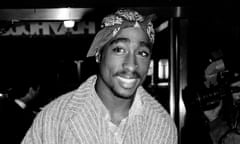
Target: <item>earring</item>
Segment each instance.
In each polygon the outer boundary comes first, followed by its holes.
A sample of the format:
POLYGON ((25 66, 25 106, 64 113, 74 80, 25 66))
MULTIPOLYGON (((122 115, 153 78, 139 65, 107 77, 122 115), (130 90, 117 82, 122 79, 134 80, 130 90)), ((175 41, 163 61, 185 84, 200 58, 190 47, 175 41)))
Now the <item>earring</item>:
POLYGON ((98 57, 96 57, 96 63, 99 63, 100 62, 98 57))
POLYGON ((100 56, 98 51, 95 56, 96 60, 96 63, 99 63, 100 62, 99 58, 100 60, 100 56))

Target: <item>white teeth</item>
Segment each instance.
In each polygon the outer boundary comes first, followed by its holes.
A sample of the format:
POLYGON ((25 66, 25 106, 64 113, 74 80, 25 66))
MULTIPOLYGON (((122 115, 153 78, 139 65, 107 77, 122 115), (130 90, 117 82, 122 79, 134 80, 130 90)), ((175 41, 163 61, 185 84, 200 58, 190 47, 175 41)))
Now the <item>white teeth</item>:
POLYGON ((119 81, 120 81, 120 85, 124 88, 129 89, 133 87, 134 87, 137 82, 137 79, 132 79, 120 77, 118 77, 119 81))
POLYGON ((121 77, 118 77, 119 79, 125 83, 133 83, 137 80, 135 79, 129 79, 121 77))

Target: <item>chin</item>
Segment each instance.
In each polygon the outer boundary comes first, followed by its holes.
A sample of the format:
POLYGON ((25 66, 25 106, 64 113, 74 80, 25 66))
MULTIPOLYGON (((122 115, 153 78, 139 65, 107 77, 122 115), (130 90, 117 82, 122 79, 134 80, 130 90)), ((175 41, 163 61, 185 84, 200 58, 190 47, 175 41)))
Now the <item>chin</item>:
POLYGON ((115 95, 120 98, 127 99, 131 99, 135 96, 136 90, 137 89, 123 89, 115 91, 115 95))

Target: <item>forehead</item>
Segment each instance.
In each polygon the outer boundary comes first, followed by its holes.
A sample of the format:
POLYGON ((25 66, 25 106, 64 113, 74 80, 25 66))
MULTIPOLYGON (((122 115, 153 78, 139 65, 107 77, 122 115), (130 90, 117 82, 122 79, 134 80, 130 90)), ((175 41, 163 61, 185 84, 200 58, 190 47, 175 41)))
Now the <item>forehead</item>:
POLYGON ((141 28, 129 27, 130 28, 125 28, 119 31, 119 32, 114 39, 122 38, 126 38, 129 39, 129 42, 150 42, 147 35, 141 28))

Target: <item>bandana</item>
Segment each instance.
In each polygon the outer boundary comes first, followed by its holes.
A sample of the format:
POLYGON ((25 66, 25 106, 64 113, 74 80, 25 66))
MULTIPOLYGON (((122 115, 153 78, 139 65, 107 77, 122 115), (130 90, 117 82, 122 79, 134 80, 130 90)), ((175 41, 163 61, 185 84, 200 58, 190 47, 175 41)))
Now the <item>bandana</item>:
POLYGON ((149 39, 153 45, 154 41, 155 34, 152 22, 151 22, 155 15, 150 15, 146 17, 144 17, 137 12, 129 9, 120 9, 113 14, 106 16, 102 21, 101 29, 96 35, 93 41, 87 54, 87 57, 95 56, 96 53, 106 44, 115 37, 120 30, 125 28, 132 27, 137 27, 142 28, 142 29, 147 35, 149 39))

